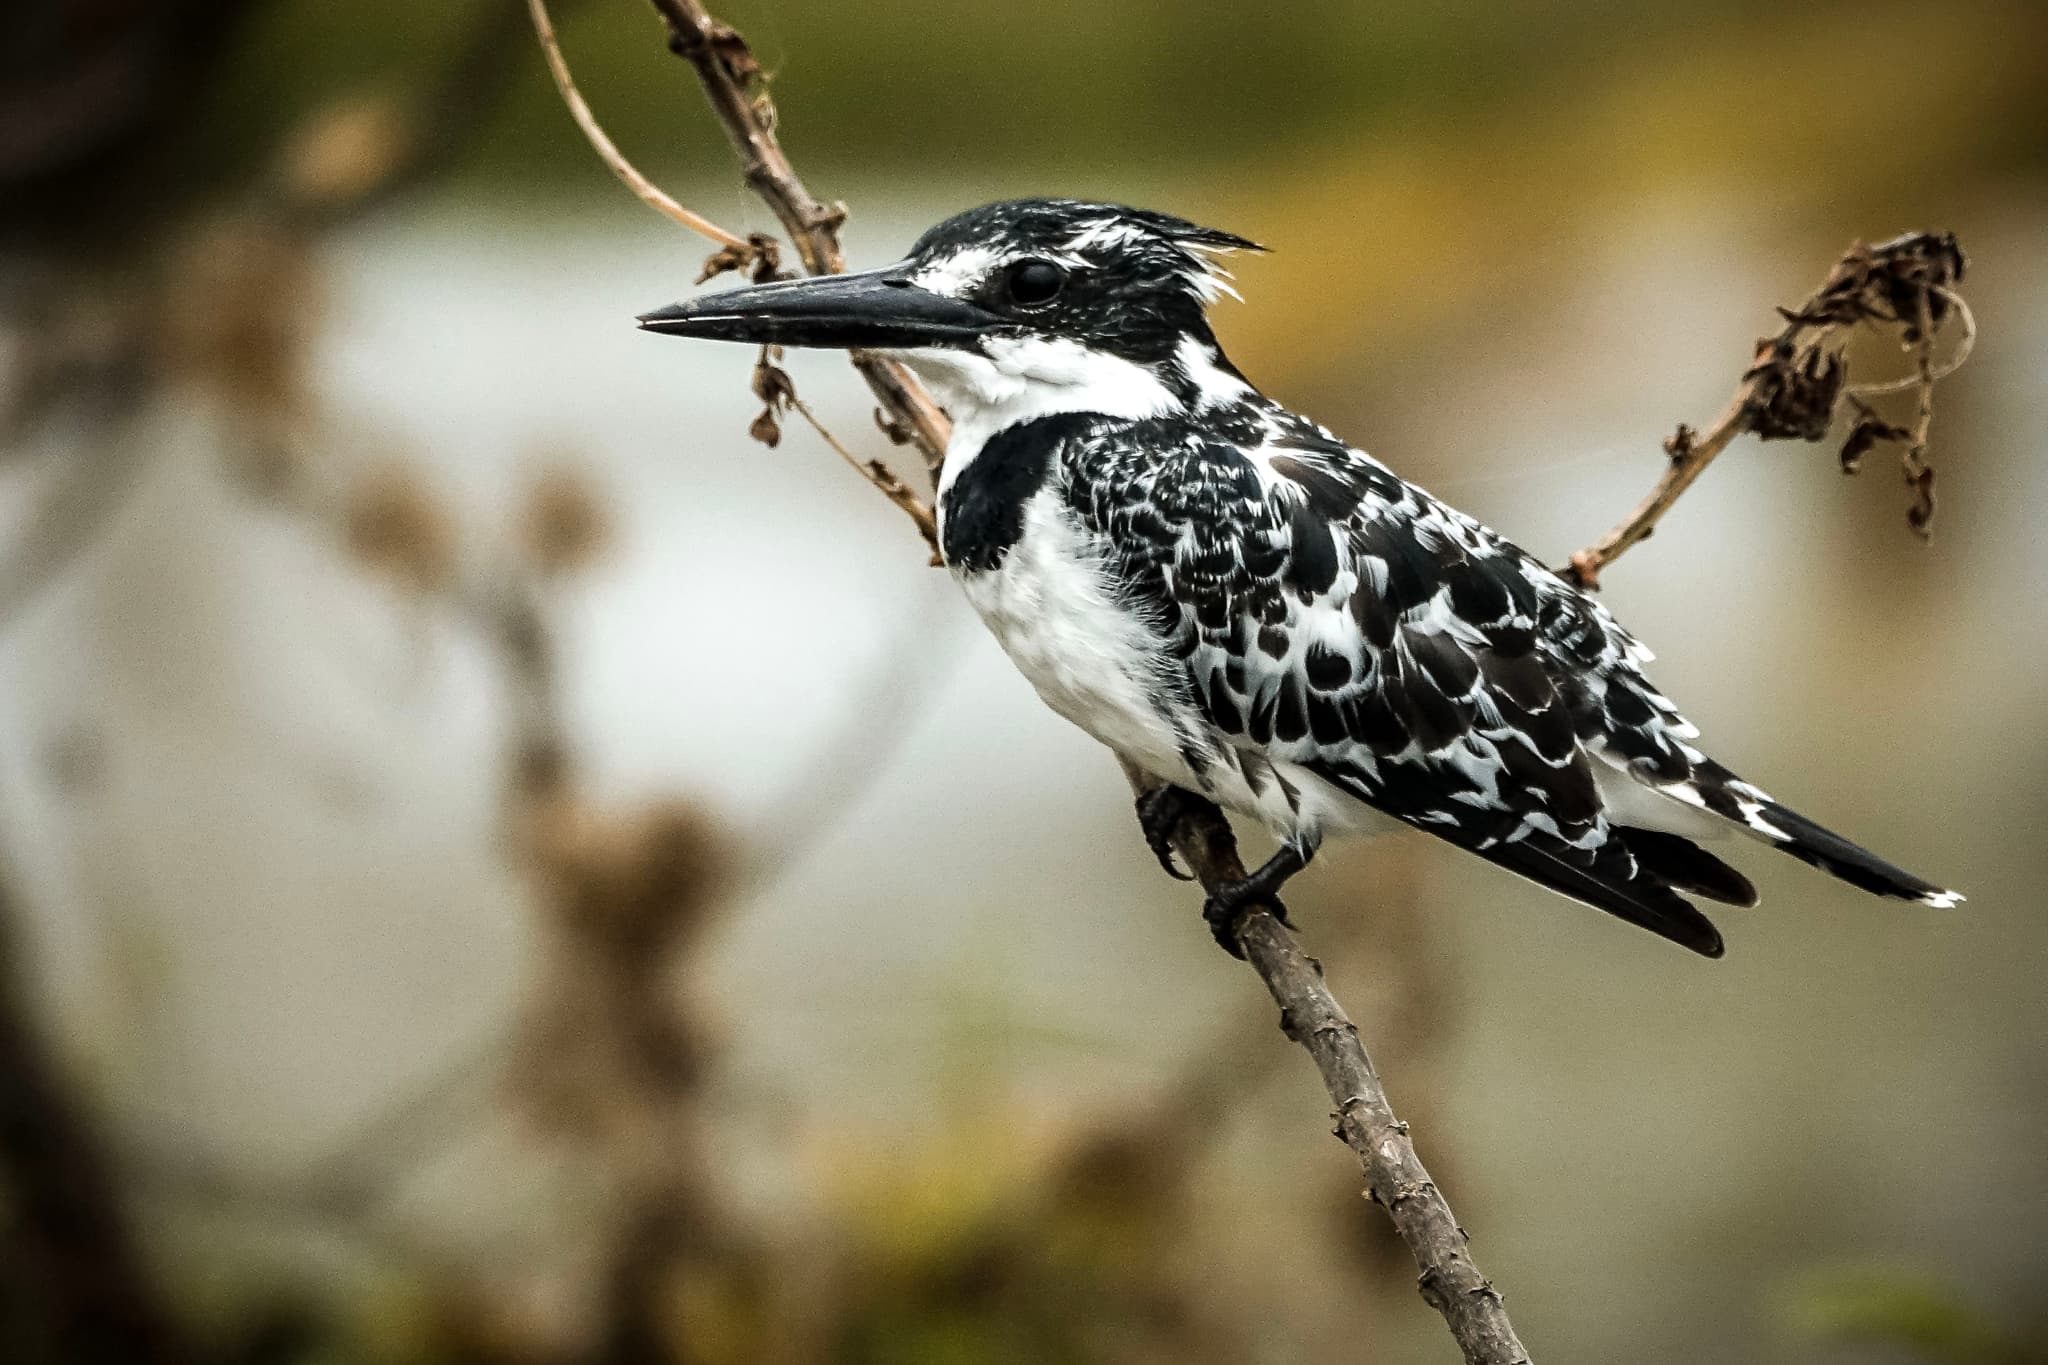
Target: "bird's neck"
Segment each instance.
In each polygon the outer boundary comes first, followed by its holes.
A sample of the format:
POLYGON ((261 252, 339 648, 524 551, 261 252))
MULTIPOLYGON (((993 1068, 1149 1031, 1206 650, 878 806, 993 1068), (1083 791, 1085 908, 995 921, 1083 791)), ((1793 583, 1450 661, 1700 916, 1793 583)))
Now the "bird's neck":
POLYGON ((1244 400, 1255 393, 1207 335, 1186 334, 1153 362, 1134 360, 1063 338, 987 338, 977 350, 926 348, 895 353, 929 386, 954 423, 941 476, 942 493, 1000 432, 1046 417, 1081 415, 1130 420, 1197 414, 1206 408, 1244 400))

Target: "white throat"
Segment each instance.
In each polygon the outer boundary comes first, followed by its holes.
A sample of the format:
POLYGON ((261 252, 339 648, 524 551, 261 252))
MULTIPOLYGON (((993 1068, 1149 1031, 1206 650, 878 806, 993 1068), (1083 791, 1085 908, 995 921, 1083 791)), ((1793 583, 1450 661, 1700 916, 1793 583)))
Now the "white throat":
POLYGON ((1162 415, 1180 407, 1172 391, 1152 369, 1067 339, 1032 337, 984 338, 978 351, 946 348, 919 348, 892 352, 924 381, 954 421, 939 484, 942 494, 997 432, 1037 418, 1068 413, 1099 413, 1107 416, 1138 419, 1162 415))

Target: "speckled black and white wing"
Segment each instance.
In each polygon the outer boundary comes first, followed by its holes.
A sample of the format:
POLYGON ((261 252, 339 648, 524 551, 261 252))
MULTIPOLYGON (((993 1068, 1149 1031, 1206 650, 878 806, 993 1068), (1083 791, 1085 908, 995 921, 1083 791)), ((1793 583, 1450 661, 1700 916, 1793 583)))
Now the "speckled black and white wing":
POLYGON ((1170 426, 1067 447, 1067 489, 1076 514, 1106 539, 1113 572, 1133 609, 1149 613, 1184 670, 1187 698, 1207 723, 1215 755, 1190 755, 1190 766, 1265 760, 1278 780, 1300 772, 1542 884, 1712 956, 1721 950, 1719 933, 1678 891, 1746 905, 1755 899, 1747 880, 1681 835, 1610 809, 1611 792, 1639 792, 1645 805, 1724 817, 1836 872, 1866 868, 1889 894, 1923 896, 1936 891, 1780 808, 1690 747, 1696 732, 1640 673, 1647 655, 1602 608, 1515 547, 1304 420, 1275 407, 1239 404, 1172 431, 1170 426))

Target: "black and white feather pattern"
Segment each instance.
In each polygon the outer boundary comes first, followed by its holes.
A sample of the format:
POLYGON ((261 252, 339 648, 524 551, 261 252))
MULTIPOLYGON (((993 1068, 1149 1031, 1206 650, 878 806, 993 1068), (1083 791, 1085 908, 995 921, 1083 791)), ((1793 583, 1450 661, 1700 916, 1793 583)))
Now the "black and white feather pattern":
POLYGON ((1643 673, 1652 656, 1599 603, 1502 538, 1253 388, 1218 349, 1204 307, 1228 286, 1215 257, 1253 244, 1164 214, 1069 200, 1023 200, 971 209, 925 234, 902 269, 904 284, 968 300, 1013 320, 970 346, 902 350, 956 418, 939 489, 942 550, 971 601, 1047 704, 1144 768, 1262 821, 1305 854, 1376 810, 1709 956, 1722 952, 1721 936, 1686 896, 1753 904, 1751 883, 1694 839, 1737 828, 1864 889, 1942 907, 1960 900, 1796 814, 1706 757, 1696 730, 1643 673), (1003 282, 1025 260, 1066 270, 1065 285, 1048 307, 1016 305, 1003 282))
MULTIPOLYGON (((788 345, 877 348, 916 371, 953 419, 936 497, 940 549, 970 602, 1045 704, 1153 775, 1264 822, 1285 845, 1232 887, 1211 887, 1204 914, 1227 947, 1233 915, 1304 867, 1325 835, 1358 830, 1378 811, 1702 953, 1719 955, 1721 936, 1686 896, 1753 904, 1750 882, 1694 839, 1737 828, 1871 892, 1947 907, 1960 899, 1803 818, 1714 762, 1695 743, 1699 733, 1643 673, 1651 657, 1599 604, 1502 538, 1256 390, 1223 356, 1205 309, 1230 286, 1217 258, 1255 244, 1164 213, 1074 199, 1019 199, 969 209, 926 231, 901 262, 856 276, 755 286, 642 316, 642 326, 683 335, 788 345)), ((1147 798, 1139 812, 1155 851, 1167 859, 1162 802, 1147 798)))
MULTIPOLYGON (((1207 410, 1134 422, 1084 418, 1036 434, 1054 443, 1053 482, 1072 514, 1094 538, 1123 603, 1149 621, 1178 667, 1159 705, 1169 714, 1196 714, 1184 758, 1206 787, 1233 765, 1256 787, 1306 771, 1377 810, 1710 956, 1721 952, 1720 934, 1679 891, 1744 905, 1755 893, 1740 874, 1678 833, 1625 821, 1614 807, 1684 807, 1733 825, 1871 891, 1947 905, 1954 897, 1798 817, 1709 759, 1692 743, 1698 733, 1642 672, 1651 657, 1601 606, 1516 547, 1301 417, 1255 397, 1207 410)), ((1321 837, 1299 793, 1282 792, 1304 823, 1295 837, 1321 837)))

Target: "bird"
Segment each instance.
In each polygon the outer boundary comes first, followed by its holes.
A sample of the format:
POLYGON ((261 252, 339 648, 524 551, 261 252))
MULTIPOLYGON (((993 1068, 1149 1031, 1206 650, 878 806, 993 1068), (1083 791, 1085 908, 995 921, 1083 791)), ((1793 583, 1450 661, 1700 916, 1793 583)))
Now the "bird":
POLYGON ((1257 243, 1162 212, 1103 202, 1045 198, 1001 201, 959 213, 924 232, 901 261, 873 271, 742 285, 640 315, 651 333, 770 346, 855 349, 897 359, 919 377, 952 421, 935 497, 942 558, 973 607, 1045 704, 1161 784, 1137 800, 1138 822, 1161 865, 1178 877, 1168 834, 1193 801, 1206 800, 1266 827, 1279 846, 1256 870, 1210 890, 1202 911, 1219 943, 1236 954, 1235 922, 1250 905, 1268 904, 1329 838, 1406 825, 1710 958, 1724 954, 1722 934, 1691 898, 1741 907, 1757 903, 1754 884, 1701 841, 1738 831, 1874 894, 1947 909, 1961 900, 1792 810, 1707 755, 1694 727, 1644 673, 1653 656, 1592 596, 1513 543, 1257 389, 1225 355, 1208 321, 1211 303, 1236 291, 1225 262, 1257 243))

